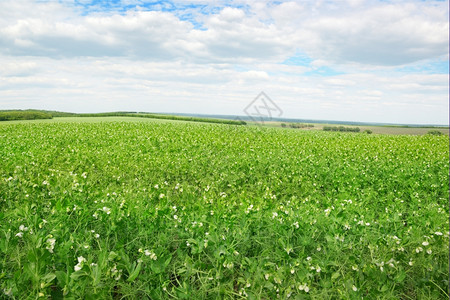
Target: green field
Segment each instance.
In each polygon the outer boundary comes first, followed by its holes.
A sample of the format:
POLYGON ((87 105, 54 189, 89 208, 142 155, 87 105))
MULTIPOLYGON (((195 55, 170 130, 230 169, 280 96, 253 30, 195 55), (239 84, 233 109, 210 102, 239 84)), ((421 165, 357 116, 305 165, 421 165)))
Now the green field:
POLYGON ((448 299, 449 269, 449 136, 373 135, 305 130, 137 119, 127 122, 115 116, 107 120, 91 118, 86 122, 46 120, 0 124, 0 298, 35 299, 277 299, 448 299))

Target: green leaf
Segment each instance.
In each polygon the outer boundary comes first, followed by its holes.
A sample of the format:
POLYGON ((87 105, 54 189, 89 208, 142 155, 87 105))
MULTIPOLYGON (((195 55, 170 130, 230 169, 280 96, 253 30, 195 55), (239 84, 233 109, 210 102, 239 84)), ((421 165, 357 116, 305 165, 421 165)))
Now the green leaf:
POLYGON ((74 280, 75 281, 76 281, 80 278, 86 276, 88 276, 88 273, 82 270, 74 272, 70 275, 70 278, 74 280))
POLYGON ((140 272, 142 265, 140 261, 134 270, 133 270, 127 280, 129 282, 130 282, 136 279, 140 272))
POLYGON ((340 278, 340 272, 334 272, 331 277, 332 280, 334 280, 338 278, 339 276, 340 278))
POLYGON ((91 275, 93 279, 93 286, 97 286, 100 282, 101 276, 101 271, 98 265, 96 265, 92 267, 92 275, 91 275))
POLYGON ((169 256, 164 262, 164 269, 168 267, 167 266, 170 264, 172 257, 173 256, 169 256))
POLYGON ((68 280, 67 273, 62 271, 57 271, 56 270, 55 275, 58 281, 60 286, 64 286, 66 285, 68 280))
POLYGON ((387 286, 386 284, 382 286, 380 290, 380 292, 385 292, 389 289, 388 284, 387 286))
POLYGON ((49 273, 47 274, 41 278, 41 279, 47 283, 49 283, 55 279, 56 277, 55 273, 49 273))
POLYGON ((334 238, 331 236, 330 235, 326 235, 325 238, 328 243, 333 243, 334 242, 334 238))
POLYGON ((36 248, 40 248, 42 245, 42 238, 38 238, 37 242, 36 243, 36 248))
POLYGON ((404 280, 406 277, 406 273, 404 271, 400 271, 400 273, 395 277, 395 281, 399 283, 404 281, 404 280))
POLYGON ((108 256, 108 260, 111 261, 117 258, 119 255, 113 251, 111 251, 108 256))

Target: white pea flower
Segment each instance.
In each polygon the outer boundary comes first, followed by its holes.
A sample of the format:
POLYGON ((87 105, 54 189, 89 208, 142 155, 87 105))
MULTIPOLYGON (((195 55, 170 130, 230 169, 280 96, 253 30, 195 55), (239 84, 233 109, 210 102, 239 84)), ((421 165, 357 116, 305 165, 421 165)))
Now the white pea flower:
POLYGON ((78 262, 78 264, 74 266, 74 270, 77 271, 81 270, 84 264, 85 261, 86 263, 86 259, 82 256, 81 256, 77 258, 78 262))
POLYGON ((302 291, 305 291, 307 293, 309 292, 309 288, 306 284, 302 284, 300 285, 299 285, 298 289, 302 291))
POLYGON ((49 238, 48 240, 47 238, 47 244, 46 249, 51 253, 53 253, 54 248, 56 241, 57 240, 53 238, 49 238))
POLYGON ((144 253, 145 255, 150 257, 150 259, 154 260, 158 259, 157 258, 156 254, 152 251, 148 250, 145 250, 144 253))

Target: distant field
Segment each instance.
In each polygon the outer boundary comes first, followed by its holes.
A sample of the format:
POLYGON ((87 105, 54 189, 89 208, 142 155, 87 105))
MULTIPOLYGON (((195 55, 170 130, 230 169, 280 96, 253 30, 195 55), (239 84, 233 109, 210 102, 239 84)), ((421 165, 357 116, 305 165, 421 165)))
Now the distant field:
POLYGON ((60 299, 302 299, 446 299, 449 280, 449 152, 447 136, 380 135, 266 128, 132 118, 74 118, 43 121, 4 123, 0 124, 0 290, 17 299, 45 298, 60 299))
MULTIPOLYGON (((19 122, 24 123, 44 123, 65 122, 63 123, 72 122, 94 123, 101 122, 115 122, 117 121, 130 122, 185 122, 192 123, 192 121, 184 121, 160 119, 129 117, 119 117, 114 116, 110 117, 55 117, 52 119, 30 120, 10 121, 4 121, 0 122, 0 125, 5 124, 15 124, 19 122)), ((449 135, 449 128, 431 128, 399 127, 377 126, 361 126, 351 125, 350 127, 359 127, 362 132, 367 129, 372 131, 375 134, 409 135, 422 135, 426 134, 431 130, 437 130, 441 132, 445 135, 449 135)), ((283 129, 290 130, 321 131, 324 126, 335 126, 338 124, 311 124, 315 127, 309 128, 292 129, 288 127, 283 129)), ((263 127, 281 127, 282 122, 264 122, 263 127)), ((262 123, 246 122, 251 127, 259 127, 262 123)))
MULTIPOLYGON (((46 115, 54 119, 21 120, 7 121, 1 120, 0 124, 22 122, 101 122, 122 121, 126 122, 145 121, 151 121, 160 120, 164 122, 170 121, 219 123, 236 123, 233 125, 240 125, 239 121, 228 119, 222 119, 212 116, 198 116, 192 117, 188 115, 169 115, 149 113, 123 112, 100 113, 86 114, 79 114, 53 111, 33 110, 27 110, 23 111, 0 111, 0 114, 13 114, 46 115)), ((373 134, 411 135, 422 135, 426 134, 431 130, 436 130, 445 135, 449 135, 449 128, 444 128, 432 127, 428 128, 420 127, 394 126, 384 126, 347 125, 343 124, 344 127, 356 127, 360 128, 360 132, 367 130, 371 130, 373 134)), ((323 130, 324 126, 343 126, 339 124, 332 124, 310 123, 313 127, 309 128, 290 128, 289 124, 307 124, 305 123, 293 123, 277 121, 267 121, 262 123, 256 122, 246 121, 247 125, 251 126, 276 127, 282 127, 281 124, 285 123, 286 129, 305 130, 323 130)))
MULTIPOLYGON (((371 130, 375 134, 381 134, 404 135, 422 135, 426 134, 431 130, 437 130, 441 132, 446 135, 449 135, 449 128, 431 128, 413 127, 379 126, 370 126, 348 125, 343 126, 350 127, 359 127, 362 133, 365 130, 371 130)), ((298 130, 322 130, 324 126, 339 126, 339 124, 320 124, 314 123, 314 128, 306 128, 294 129, 287 127, 285 129, 298 130)), ((288 125, 290 123, 282 122, 264 122, 262 126, 269 127, 281 127, 281 124, 284 123, 288 125)), ((255 126, 260 124, 248 122, 249 124, 255 126)))

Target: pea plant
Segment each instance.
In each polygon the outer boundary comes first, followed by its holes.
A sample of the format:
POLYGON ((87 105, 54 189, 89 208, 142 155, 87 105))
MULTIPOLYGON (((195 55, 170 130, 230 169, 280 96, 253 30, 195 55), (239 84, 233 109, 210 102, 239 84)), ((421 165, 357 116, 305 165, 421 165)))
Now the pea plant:
POLYGON ((61 123, 7 123, 0 126, 0 292, 5 299, 142 299, 419 299, 448 297, 449 269, 449 160, 448 137, 431 135, 409 136, 372 135, 336 132, 286 130, 271 128, 173 122, 117 122, 61 123))

